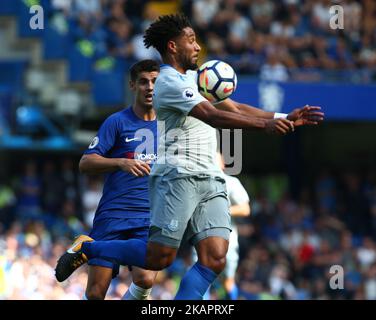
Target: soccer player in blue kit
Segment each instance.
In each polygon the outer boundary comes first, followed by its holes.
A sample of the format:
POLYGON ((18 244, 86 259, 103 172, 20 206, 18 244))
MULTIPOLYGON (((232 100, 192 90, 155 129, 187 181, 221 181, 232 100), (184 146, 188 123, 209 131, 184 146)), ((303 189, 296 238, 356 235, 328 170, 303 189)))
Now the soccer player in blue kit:
MULTIPOLYGON (((95 214, 90 238, 97 240, 124 240, 134 238, 147 242, 150 220, 150 214, 148 188, 148 178, 152 163, 156 160, 157 140, 157 124, 155 111, 152 106, 152 97, 154 85, 159 71, 159 64, 152 60, 143 60, 130 67, 130 88, 135 94, 133 105, 112 115, 106 119, 81 159, 79 166, 81 173, 96 174, 106 173, 103 194, 95 214)), ((104 299, 112 279, 119 273, 119 265, 115 262, 97 258, 88 260, 88 281, 84 299, 104 299)), ((149 295, 157 272, 142 269, 137 267, 131 267, 132 283, 123 298, 129 300, 146 299, 149 295)))
POLYGON ((196 40, 195 33, 186 17, 179 15, 166 15, 158 18, 145 32, 144 41, 146 47, 154 46, 161 55, 164 63, 155 84, 153 105, 156 109, 160 136, 158 144, 158 160, 153 166, 149 180, 149 188, 151 215, 151 224, 147 243, 134 239, 123 241, 94 241, 84 236, 78 237, 57 263, 56 274, 63 280, 89 259, 100 257, 124 265, 133 265, 152 270, 161 270, 171 265, 175 258, 183 237, 195 246, 199 259, 183 277, 175 299, 193 300, 202 298, 209 287, 225 267, 231 223, 225 183, 222 171, 216 161, 217 142, 215 128, 239 128, 259 130, 275 134, 285 134, 293 131, 295 126, 306 124, 316 124, 324 118, 318 107, 306 107, 296 109, 287 115, 280 115, 265 111, 228 99, 214 106, 199 94, 197 86, 197 65, 198 55, 201 49, 196 40), (159 125, 163 121, 163 128, 159 125))

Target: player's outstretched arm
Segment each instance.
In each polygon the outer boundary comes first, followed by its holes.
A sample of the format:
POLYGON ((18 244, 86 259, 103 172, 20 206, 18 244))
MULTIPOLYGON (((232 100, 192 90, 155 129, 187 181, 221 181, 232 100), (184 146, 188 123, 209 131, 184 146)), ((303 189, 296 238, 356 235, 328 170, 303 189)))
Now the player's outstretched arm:
POLYGON ((240 103, 229 98, 226 99, 216 104, 215 107, 222 110, 232 112, 238 113, 242 114, 246 116, 257 117, 265 119, 273 119, 274 117, 274 112, 268 112, 256 107, 251 106, 251 105, 240 103))
POLYGON ((247 116, 242 113, 220 110, 215 107, 208 101, 203 101, 191 109, 189 115, 194 117, 216 128, 231 129, 235 128, 246 129, 254 129, 263 130, 269 133, 280 134, 285 134, 294 130, 293 122, 283 118, 275 119, 268 119, 252 116, 247 116))
MULTIPOLYGON (((309 106, 307 105, 301 108, 297 108, 288 114, 286 114, 286 118, 291 121, 293 121, 295 126, 310 125, 316 125, 324 120, 324 114, 319 106, 309 106)), ((216 103, 216 107, 227 111, 239 113, 247 116, 264 118, 265 119, 272 119, 276 116, 274 112, 267 112, 261 109, 252 106, 247 104, 239 103, 229 98, 217 104, 216 103)))
POLYGON ((90 174, 98 174, 107 173, 119 170, 125 171, 139 177, 150 174, 150 166, 146 162, 139 160, 134 159, 118 158, 107 158, 102 156, 98 154, 86 154, 82 156, 79 164, 79 168, 81 173, 90 174))

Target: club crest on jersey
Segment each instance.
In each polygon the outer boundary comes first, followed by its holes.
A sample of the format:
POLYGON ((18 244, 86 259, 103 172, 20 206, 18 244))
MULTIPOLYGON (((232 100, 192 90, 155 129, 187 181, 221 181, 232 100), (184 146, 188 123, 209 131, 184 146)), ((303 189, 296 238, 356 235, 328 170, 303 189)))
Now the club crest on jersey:
POLYGON ((178 230, 178 220, 172 219, 168 225, 167 224, 167 228, 171 231, 174 232, 178 230))
POLYGON ((88 148, 91 149, 95 148, 98 144, 99 142, 99 137, 97 136, 95 137, 94 137, 88 148))
POLYGON ((195 97, 195 93, 193 89, 191 88, 186 88, 183 92, 183 98, 188 99, 189 99, 189 100, 194 98, 195 97))

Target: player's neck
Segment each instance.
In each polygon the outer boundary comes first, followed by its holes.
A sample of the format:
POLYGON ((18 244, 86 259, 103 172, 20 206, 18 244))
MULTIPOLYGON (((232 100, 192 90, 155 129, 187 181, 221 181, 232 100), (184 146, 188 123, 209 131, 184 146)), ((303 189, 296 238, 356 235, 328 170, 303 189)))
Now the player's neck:
POLYGON ((148 109, 150 108, 143 107, 137 104, 132 105, 132 109, 136 116, 142 120, 147 121, 152 121, 156 119, 156 117, 155 110, 152 108, 148 109))
POLYGON ((174 58, 175 57, 170 56, 166 56, 162 58, 164 63, 169 65, 175 69, 179 72, 185 75, 186 71, 174 58))

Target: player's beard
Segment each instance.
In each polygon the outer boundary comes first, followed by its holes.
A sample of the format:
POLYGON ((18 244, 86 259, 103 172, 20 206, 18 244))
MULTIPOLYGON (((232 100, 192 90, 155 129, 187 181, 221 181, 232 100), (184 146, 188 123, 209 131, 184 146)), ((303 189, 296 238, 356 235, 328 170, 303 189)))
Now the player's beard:
POLYGON ((182 66, 184 70, 194 70, 198 69, 198 65, 197 63, 192 61, 192 58, 185 57, 185 58, 182 62, 182 66))

